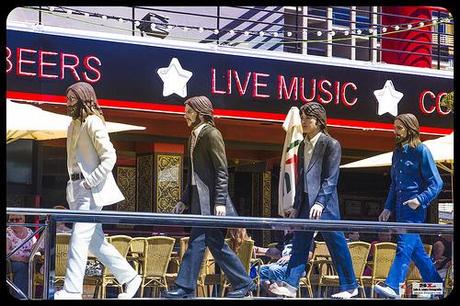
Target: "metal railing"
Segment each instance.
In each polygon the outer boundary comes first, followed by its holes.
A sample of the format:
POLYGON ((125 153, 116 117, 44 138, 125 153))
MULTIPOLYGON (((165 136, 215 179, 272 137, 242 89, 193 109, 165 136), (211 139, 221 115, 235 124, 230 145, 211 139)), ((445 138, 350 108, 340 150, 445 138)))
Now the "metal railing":
MULTIPOLYGON (((183 215, 156 213, 134 212, 101 211, 97 212, 88 211, 47 209, 7 207, 7 214, 14 214, 40 216, 47 216, 46 229, 44 265, 44 299, 53 299, 52 290, 55 274, 55 264, 56 222, 79 222, 113 224, 122 224, 176 226, 220 228, 237 228, 242 227, 250 229, 269 230, 325 231, 355 231, 372 233, 377 232, 389 232, 393 234, 413 233, 428 234, 453 234, 453 225, 446 225, 419 223, 385 222, 338 220, 322 220, 279 218, 268 218, 237 216, 239 217, 221 216, 183 215)), ((37 242, 34 253, 39 246, 37 242)))

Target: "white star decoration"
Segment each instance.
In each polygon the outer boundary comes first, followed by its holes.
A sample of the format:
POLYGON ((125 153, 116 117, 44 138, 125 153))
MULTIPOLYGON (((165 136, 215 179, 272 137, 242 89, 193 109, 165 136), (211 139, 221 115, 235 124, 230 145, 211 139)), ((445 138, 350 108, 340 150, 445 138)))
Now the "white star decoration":
POLYGON ((177 58, 172 58, 172 59, 168 67, 160 68, 157 71, 158 74, 163 82, 163 96, 165 97, 175 93, 183 98, 187 96, 187 83, 194 73, 183 69, 177 58))
POLYGON ((396 117, 398 114, 398 102, 403 98, 403 93, 397 91, 394 86, 391 80, 387 80, 384 85, 383 89, 377 90, 374 91, 374 94, 378 101, 378 115, 382 115, 387 112, 391 114, 396 117))

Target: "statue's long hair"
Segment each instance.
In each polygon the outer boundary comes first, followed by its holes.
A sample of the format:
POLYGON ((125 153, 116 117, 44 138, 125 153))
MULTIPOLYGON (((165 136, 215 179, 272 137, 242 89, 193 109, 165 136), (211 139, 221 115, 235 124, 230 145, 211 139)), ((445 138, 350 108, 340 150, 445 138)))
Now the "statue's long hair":
POLYGON ((188 99, 183 104, 188 105, 199 114, 202 115, 205 122, 213 126, 215 126, 213 114, 213 106, 210 100, 205 96, 195 96, 188 99))
MULTIPOLYGON (((408 113, 406 114, 402 114, 398 115, 395 119, 395 121, 398 120, 403 124, 407 131, 407 135, 406 139, 405 139, 410 147, 414 148, 421 143, 420 136, 420 130, 419 123, 417 119, 413 114, 408 113)), ((403 143, 399 143, 398 142, 397 147, 401 147, 403 143)))
POLYGON ((94 114, 101 118, 105 124, 105 119, 102 110, 99 106, 94 88, 88 83, 84 82, 77 82, 66 89, 66 96, 69 92, 73 92, 77 98, 77 113, 78 111, 80 121, 84 122, 87 116, 94 114))

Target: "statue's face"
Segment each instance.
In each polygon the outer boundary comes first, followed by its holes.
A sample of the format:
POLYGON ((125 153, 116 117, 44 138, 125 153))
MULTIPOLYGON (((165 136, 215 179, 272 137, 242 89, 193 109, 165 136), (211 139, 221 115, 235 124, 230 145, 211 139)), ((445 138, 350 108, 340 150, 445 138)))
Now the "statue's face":
POLYGON ((74 92, 70 91, 69 91, 66 97, 67 113, 70 116, 74 118, 78 117, 78 113, 77 115, 78 109, 78 104, 77 106, 78 99, 74 92))
POLYGON ((186 121, 188 127, 193 127, 198 123, 199 123, 198 115, 199 114, 188 105, 186 105, 185 108, 185 112, 184 117, 186 121))
POLYGON ((313 116, 306 115, 302 113, 301 116, 301 121, 303 132, 309 136, 316 134, 320 129, 316 118, 313 116))
POLYGON ((397 119, 394 123, 394 132, 396 140, 397 143, 401 143, 405 141, 407 138, 408 134, 407 130, 401 121, 397 119))

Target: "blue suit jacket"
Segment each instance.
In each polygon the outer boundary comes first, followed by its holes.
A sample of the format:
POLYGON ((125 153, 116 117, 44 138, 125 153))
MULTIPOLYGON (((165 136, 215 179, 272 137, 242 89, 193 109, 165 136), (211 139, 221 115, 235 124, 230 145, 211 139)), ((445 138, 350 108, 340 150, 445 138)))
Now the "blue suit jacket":
POLYGON ((341 147, 339 142, 331 137, 323 133, 319 138, 314 148, 311 160, 307 168, 304 167, 304 141, 302 141, 299 147, 299 169, 298 167, 299 179, 296 188, 296 194, 294 202, 294 208, 300 211, 300 209, 310 209, 316 203, 321 204, 324 208, 321 219, 340 219, 340 213, 338 201, 337 186, 339 174, 339 169, 341 158, 341 147), (305 199, 305 193, 308 193, 308 199, 305 199))

